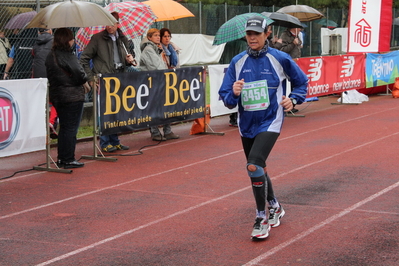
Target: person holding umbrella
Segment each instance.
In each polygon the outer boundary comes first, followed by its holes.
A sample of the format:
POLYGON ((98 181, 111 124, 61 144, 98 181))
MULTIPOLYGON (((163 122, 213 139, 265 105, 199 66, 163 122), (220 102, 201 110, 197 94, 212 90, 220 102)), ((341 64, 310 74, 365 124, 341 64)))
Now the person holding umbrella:
MULTIPOLYGON (((105 30, 94 35, 93 36, 81 55, 80 62, 88 75, 90 84, 97 87, 98 83, 97 74, 116 73, 122 73, 127 71, 127 67, 133 65, 135 61, 132 55, 126 51, 128 46, 129 48, 128 40, 119 28, 119 14, 116 12, 111 13, 117 21, 113 26, 106 26, 105 30), (93 68, 90 68, 90 60, 92 60, 93 68)), ((109 135, 104 135, 100 136, 100 145, 103 152, 113 152, 117 150, 128 150, 129 147, 121 144, 117 134, 113 134, 109 135)))
POLYGON ((266 18, 254 15, 247 20, 245 31, 248 45, 247 50, 236 55, 231 61, 219 90, 219 94, 226 107, 231 108, 238 106, 238 123, 243 149, 247 159, 246 170, 251 181, 253 193, 256 205, 256 216, 251 235, 253 241, 268 238, 270 227, 276 227, 280 225, 280 220, 286 212, 275 196, 271 181, 266 168, 266 161, 280 134, 284 119, 284 112, 290 111, 294 105, 304 102, 307 92, 308 78, 288 54, 269 47, 267 40, 269 33, 266 18), (287 79, 291 80, 292 92, 286 97, 286 87, 287 79), (269 207, 265 208, 268 202, 269 207))
POLYGON ((302 41, 300 40, 299 33, 301 32, 301 28, 297 27, 299 28, 288 28, 281 34, 280 38, 282 41, 281 45, 280 50, 287 53, 288 54, 294 59, 301 57, 301 53, 302 41))

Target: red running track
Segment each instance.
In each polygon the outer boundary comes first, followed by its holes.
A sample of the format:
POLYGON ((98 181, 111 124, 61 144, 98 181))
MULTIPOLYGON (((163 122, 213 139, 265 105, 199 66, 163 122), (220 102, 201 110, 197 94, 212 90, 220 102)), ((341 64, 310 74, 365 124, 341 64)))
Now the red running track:
MULTIPOLYGON (((130 145, 130 151, 118 152, 116 163, 81 159, 86 165, 70 174, 39 171, 28 171, 0 181, 0 265, 253 265, 399 265, 399 209, 398 198, 399 186, 398 169, 399 107, 398 100, 388 96, 371 96, 369 101, 358 105, 330 105, 338 99, 332 96, 299 106, 301 117, 287 117, 280 137, 268 161, 268 169, 278 198, 285 208, 286 214, 279 227, 273 228, 265 241, 253 242, 249 239, 256 212, 237 128, 228 127, 228 116, 213 118, 210 125, 215 132, 224 132, 225 136, 205 135, 189 135, 191 123, 172 126, 174 132, 181 135, 181 139, 167 141, 155 146, 144 148, 142 155, 134 155, 141 146, 153 144, 147 131, 121 136, 124 145, 130 145)), ((45 151, 1 158, 0 178, 45 162, 45 151)), ((77 156, 93 154, 91 141, 77 144, 77 156)), ((56 158, 56 149, 52 148, 51 155, 56 158)))

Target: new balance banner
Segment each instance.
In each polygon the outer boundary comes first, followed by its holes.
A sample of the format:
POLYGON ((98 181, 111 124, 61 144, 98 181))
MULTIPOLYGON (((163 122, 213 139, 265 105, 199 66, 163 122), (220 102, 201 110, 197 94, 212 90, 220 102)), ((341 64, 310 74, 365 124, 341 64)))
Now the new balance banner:
POLYGON ((5 80, 0 81, 0 157, 13 155, 45 149, 46 141, 46 118, 45 120, 46 108, 47 79, 24 79, 22 80, 5 80))
POLYGON ((390 40, 392 24, 392 0, 374 0, 370 1, 362 0, 351 0, 350 4, 349 23, 348 52, 381 52, 390 50, 390 40))
POLYGON ((204 84, 205 72, 202 67, 188 67, 171 70, 145 71, 124 73, 104 74, 100 79, 100 90, 99 117, 100 135, 106 135, 137 130, 178 121, 190 120, 202 117, 204 117, 205 101, 205 93, 204 84))
POLYGON ((395 82, 395 78, 399 76, 399 51, 396 51, 385 54, 367 54, 366 59, 366 86, 367 88, 379 86, 388 84, 392 84, 395 82))
POLYGON ((364 88, 365 82, 364 72, 365 56, 361 54, 346 54, 348 55, 334 56, 329 56, 309 58, 300 58, 296 61, 299 66, 305 73, 309 77, 308 92, 307 98, 343 92, 344 91, 353 89, 364 88))

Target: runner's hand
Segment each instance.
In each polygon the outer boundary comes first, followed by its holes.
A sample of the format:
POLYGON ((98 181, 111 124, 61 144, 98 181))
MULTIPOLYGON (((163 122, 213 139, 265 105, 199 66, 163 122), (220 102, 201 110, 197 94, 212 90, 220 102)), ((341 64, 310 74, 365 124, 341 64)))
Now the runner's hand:
POLYGON ((244 79, 240 79, 242 80, 239 80, 235 82, 234 81, 233 88, 233 92, 235 96, 239 96, 240 95, 244 85, 244 79))
POLYGON ((293 109, 293 104, 290 98, 287 97, 283 95, 283 99, 280 104, 281 105, 283 106, 285 112, 289 112, 290 111, 293 109))

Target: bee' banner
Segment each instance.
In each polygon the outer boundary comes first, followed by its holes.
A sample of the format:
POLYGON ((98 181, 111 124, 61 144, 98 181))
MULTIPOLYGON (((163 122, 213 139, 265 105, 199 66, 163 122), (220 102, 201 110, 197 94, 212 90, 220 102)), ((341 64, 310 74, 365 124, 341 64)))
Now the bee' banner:
POLYGON ((204 86, 205 72, 202 67, 189 67, 185 68, 162 70, 104 74, 100 79, 99 102, 99 134, 104 135, 115 134, 123 132, 129 132, 169 123, 194 119, 204 117, 205 105, 205 90, 204 86))

